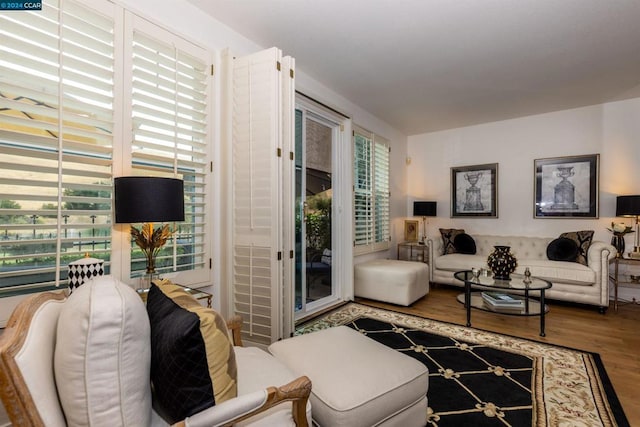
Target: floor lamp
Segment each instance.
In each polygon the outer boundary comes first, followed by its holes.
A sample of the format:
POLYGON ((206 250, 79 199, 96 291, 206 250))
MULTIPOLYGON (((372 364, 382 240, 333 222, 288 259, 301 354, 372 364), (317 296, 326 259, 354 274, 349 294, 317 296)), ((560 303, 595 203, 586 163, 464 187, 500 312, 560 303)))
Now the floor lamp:
POLYGON ((420 243, 422 244, 426 244, 427 230, 427 217, 435 217, 437 212, 437 202, 433 201, 414 201, 413 210, 413 216, 422 216, 423 220, 423 234, 420 243))
POLYGON ((640 195, 629 195, 627 196, 618 196, 616 199, 616 216, 627 217, 631 217, 635 218, 635 240, 633 252, 628 253, 630 257, 636 259, 640 259, 640 227, 639 223, 640 215, 640 195))
POLYGON ((114 189, 115 223, 144 223, 141 228, 131 227, 131 235, 146 257, 146 272, 149 278, 155 273, 155 258, 166 242, 173 234, 168 224, 154 230, 153 222, 165 222, 184 221, 184 185, 182 180, 171 178, 130 176, 114 178, 114 189))

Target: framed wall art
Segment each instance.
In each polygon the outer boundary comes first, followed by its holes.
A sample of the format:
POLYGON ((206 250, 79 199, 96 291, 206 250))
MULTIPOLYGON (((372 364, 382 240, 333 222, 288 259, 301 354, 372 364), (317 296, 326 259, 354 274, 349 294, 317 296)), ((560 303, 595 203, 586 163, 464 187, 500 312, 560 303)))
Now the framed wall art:
POLYGON ((419 224, 418 220, 404 220, 404 238, 405 242, 417 242, 418 240, 419 228, 419 224))
POLYGON ((599 202, 599 154, 539 159, 534 160, 534 218, 598 218, 599 202))
POLYGON ((498 217, 498 204, 497 200, 498 192, 498 163, 486 164, 451 168, 451 217, 498 217))

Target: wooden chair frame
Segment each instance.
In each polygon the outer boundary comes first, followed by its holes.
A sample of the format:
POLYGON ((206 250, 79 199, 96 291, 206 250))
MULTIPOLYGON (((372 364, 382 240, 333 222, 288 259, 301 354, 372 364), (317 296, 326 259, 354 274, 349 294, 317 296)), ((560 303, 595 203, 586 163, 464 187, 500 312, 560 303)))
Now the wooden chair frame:
MULTIPOLYGON (((63 292, 47 292, 29 296, 18 305, 12 314, 0 339, 0 398, 13 425, 32 427, 46 427, 40 416, 29 389, 16 362, 16 356, 24 345, 34 315, 40 306, 49 300, 62 301, 67 297, 63 292)), ((311 389, 311 382, 308 377, 302 376, 287 384, 280 387, 268 387, 266 401, 261 406, 230 421, 227 425, 231 425, 265 411, 281 403, 292 401, 292 416, 296 426, 307 427, 306 408, 311 389)), ((238 346, 242 346, 241 334, 242 320, 239 316, 234 316, 228 323, 233 343, 238 346)), ((173 425, 179 427, 188 426, 188 421, 181 421, 173 425)))
POLYGON ((13 425, 20 426, 46 427, 40 416, 27 385, 15 359, 25 342, 34 314, 41 305, 50 300, 63 301, 67 296, 62 292, 46 292, 28 297, 19 304, 10 317, 3 333, 0 337, 0 395, 8 415, 13 425))

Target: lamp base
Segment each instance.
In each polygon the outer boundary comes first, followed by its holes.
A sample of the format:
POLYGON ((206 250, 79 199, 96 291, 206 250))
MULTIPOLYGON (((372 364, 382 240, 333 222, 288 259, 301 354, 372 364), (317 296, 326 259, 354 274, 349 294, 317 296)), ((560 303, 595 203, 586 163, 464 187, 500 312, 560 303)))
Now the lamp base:
POLYGON ((427 220, 426 216, 423 216, 423 234, 420 242, 418 243, 421 245, 422 245, 426 244, 427 236, 427 220))
POLYGON ((138 277, 137 286, 136 290, 148 291, 150 288, 153 281, 160 278, 159 274, 158 274, 154 272, 150 273, 148 272, 138 277))

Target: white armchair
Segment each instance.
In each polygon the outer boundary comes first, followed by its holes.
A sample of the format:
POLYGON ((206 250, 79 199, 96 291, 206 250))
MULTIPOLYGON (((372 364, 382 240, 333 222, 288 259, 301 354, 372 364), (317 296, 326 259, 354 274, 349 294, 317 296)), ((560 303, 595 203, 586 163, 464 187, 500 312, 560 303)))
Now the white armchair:
MULTIPOLYGON (((67 417, 60 399, 54 371, 54 363, 58 318, 67 299, 61 291, 32 295, 24 301, 14 311, 0 340, 0 396, 12 423, 17 426, 39 426, 54 427, 67 425, 67 417)), ((247 425, 255 426, 280 425, 308 426, 311 419, 311 411, 308 399, 311 389, 311 381, 306 377, 296 377, 280 362, 264 351, 256 348, 247 348, 235 346, 238 375, 238 396, 204 410, 174 425, 191 427, 208 426, 247 425), (270 384, 286 384, 279 387, 270 386, 267 381, 276 381, 270 384)), ((87 425, 141 425, 137 422, 110 420, 106 422, 91 420, 104 419, 104 414, 95 414, 97 418, 89 418, 87 425)), ((231 331, 229 335, 237 340, 234 344, 241 346, 239 329, 242 321, 236 317, 229 325, 231 331)), ((152 425, 168 425, 155 413, 145 418, 152 425)), ((129 400, 129 406, 145 412, 145 404, 129 400)), ((121 389, 116 392, 126 401, 128 390, 121 389)), ((114 372, 110 383, 117 383, 118 373, 114 372)), ((88 412, 96 412, 96 401, 90 407, 88 412)), ((104 300, 100 303, 108 304, 112 302, 104 300)), ((147 387, 150 396, 151 388, 147 387)))

